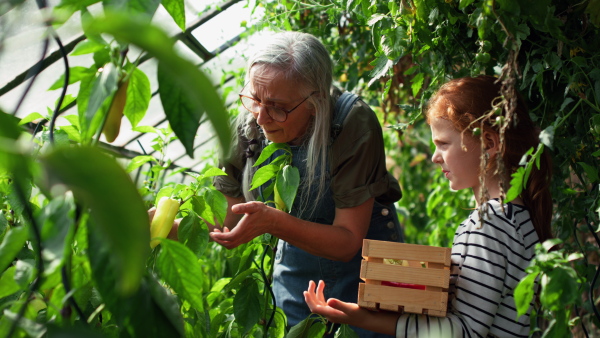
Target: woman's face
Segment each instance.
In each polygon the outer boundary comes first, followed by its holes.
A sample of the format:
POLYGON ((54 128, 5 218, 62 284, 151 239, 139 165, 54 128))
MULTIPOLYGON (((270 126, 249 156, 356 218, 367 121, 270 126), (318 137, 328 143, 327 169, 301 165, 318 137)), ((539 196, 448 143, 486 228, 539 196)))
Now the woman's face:
MULTIPOLYGON (((263 104, 274 106, 289 110, 295 107, 311 93, 305 94, 298 84, 285 79, 281 72, 272 68, 261 66, 253 66, 250 72, 250 81, 246 88, 245 94, 253 98, 263 104)), ((272 119, 267 113, 267 109, 261 106, 259 112, 254 114, 258 124, 262 129, 267 139, 276 143, 288 143, 292 145, 299 145, 304 137, 315 114, 314 108, 307 100, 301 104, 289 114, 284 122, 278 122, 272 119)))
POLYGON ((481 148, 479 143, 471 135, 465 134, 461 138, 461 133, 455 129, 454 125, 448 120, 437 117, 432 119, 430 124, 432 135, 432 139, 436 147, 435 151, 432 157, 433 162, 440 165, 445 176, 450 182, 451 189, 458 190, 468 188, 472 188, 474 192, 478 192, 480 184, 479 180, 481 148))

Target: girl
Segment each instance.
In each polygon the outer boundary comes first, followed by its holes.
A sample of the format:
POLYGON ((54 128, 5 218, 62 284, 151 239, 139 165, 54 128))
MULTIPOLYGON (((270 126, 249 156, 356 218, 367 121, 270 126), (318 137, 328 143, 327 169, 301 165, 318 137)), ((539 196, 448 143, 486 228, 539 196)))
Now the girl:
POLYGON ((504 134, 504 149, 502 149, 499 131, 491 112, 492 104, 499 101, 500 85, 495 77, 481 76, 475 78, 455 79, 442 86, 430 101, 426 119, 432 130, 432 139, 436 149, 432 157, 433 162, 439 164, 453 190, 471 188, 478 208, 457 228, 453 244, 448 316, 443 318, 424 315, 374 312, 331 298, 326 301, 323 293, 324 282, 320 281, 316 289, 313 281, 309 282, 308 291, 304 292, 305 300, 312 312, 323 315, 332 322, 350 324, 370 330, 405 337, 455 337, 496 336, 529 337, 531 305, 527 314, 518 317, 512 291, 526 274, 525 270, 534 256, 535 244, 550 238, 552 203, 548 186, 551 174, 549 154, 543 153, 539 171, 535 166, 524 191, 519 197, 501 206, 499 183, 508 181, 510 174, 516 171, 523 154, 539 144, 538 133, 530 118, 523 101, 519 96, 514 118, 504 134), (499 156, 504 164, 507 177, 502 177, 497 171, 499 156), (483 158, 487 163, 482 171, 480 163, 483 158), (486 190, 489 198, 484 198, 486 190))

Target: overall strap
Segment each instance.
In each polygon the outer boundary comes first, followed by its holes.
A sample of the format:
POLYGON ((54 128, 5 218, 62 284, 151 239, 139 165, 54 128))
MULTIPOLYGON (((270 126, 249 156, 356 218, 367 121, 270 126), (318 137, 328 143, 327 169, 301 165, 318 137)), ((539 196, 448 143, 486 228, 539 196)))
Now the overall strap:
POLYGON ((335 105, 334 110, 334 117, 331 129, 331 137, 334 141, 342 131, 343 122, 357 100, 359 100, 359 96, 350 92, 346 91, 339 97, 335 105))

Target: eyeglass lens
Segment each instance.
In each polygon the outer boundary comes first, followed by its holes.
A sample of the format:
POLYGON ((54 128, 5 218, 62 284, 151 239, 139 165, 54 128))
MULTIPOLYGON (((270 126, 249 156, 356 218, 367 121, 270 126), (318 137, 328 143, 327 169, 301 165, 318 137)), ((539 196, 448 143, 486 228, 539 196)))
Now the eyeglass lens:
MULTIPOLYGON (((287 118, 287 113, 281 109, 273 106, 267 105, 263 105, 267 110, 269 116, 276 121, 280 122, 284 122, 287 118)), ((258 114, 260 110, 260 103, 253 99, 245 96, 241 96, 241 100, 244 107, 248 110, 254 114, 258 114)))

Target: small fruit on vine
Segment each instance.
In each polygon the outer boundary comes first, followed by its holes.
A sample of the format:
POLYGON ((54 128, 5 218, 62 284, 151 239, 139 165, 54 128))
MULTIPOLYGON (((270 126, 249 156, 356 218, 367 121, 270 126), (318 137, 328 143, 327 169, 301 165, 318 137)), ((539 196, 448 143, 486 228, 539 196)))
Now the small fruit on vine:
POLYGON ((486 52, 481 52, 483 53, 477 53, 476 56, 476 61, 480 62, 481 63, 487 63, 489 62, 491 58, 490 54, 486 52))
POLYGON ((119 84, 119 85, 109 109, 107 118, 102 131, 105 137, 107 142, 112 143, 116 139, 119 134, 120 130, 121 122, 123 115, 123 111, 126 103, 127 95, 127 91, 129 80, 125 80, 119 84))
POLYGON ((490 51, 492 47, 492 43, 491 42, 487 40, 484 40, 480 42, 482 52, 488 52, 490 51))
MULTIPOLYGON (((168 197, 164 196, 158 202, 154 216, 151 223, 151 239, 156 238, 166 238, 172 227, 180 205, 179 201, 168 197)), ((158 240, 151 240, 150 244, 151 248, 155 247, 161 242, 158 240)))

